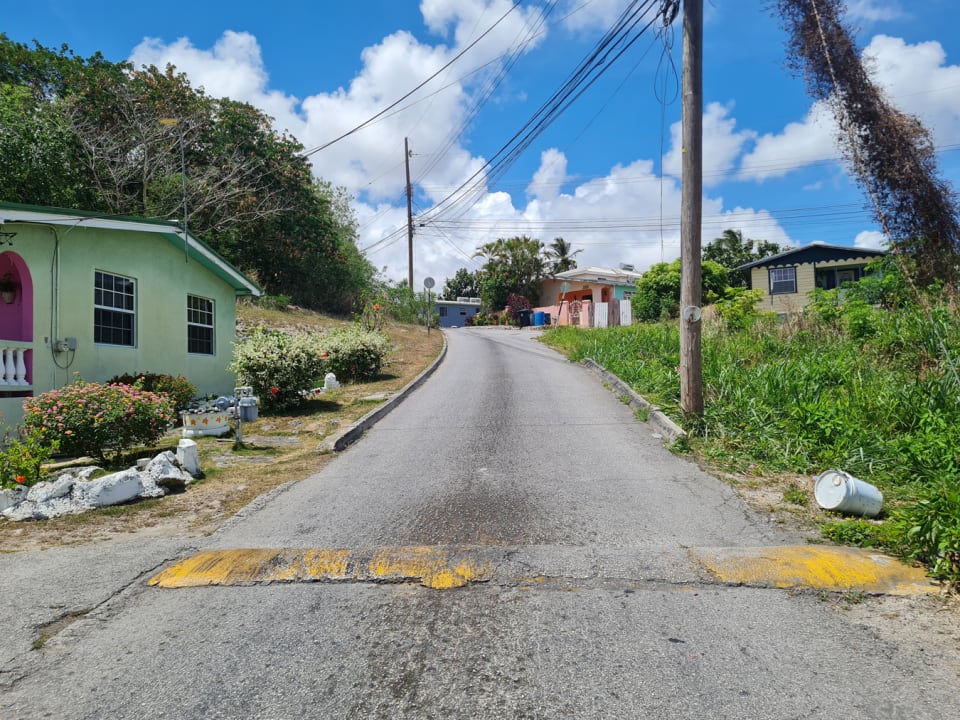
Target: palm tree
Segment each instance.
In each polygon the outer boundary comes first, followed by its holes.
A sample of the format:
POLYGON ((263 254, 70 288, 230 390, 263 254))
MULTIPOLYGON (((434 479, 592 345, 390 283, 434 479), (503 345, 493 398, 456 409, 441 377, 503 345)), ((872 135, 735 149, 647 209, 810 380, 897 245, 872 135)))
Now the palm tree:
POLYGON ((577 267, 577 263, 572 257, 582 251, 581 249, 571 252, 573 246, 561 237, 557 237, 550 245, 546 252, 547 256, 551 259, 550 274, 554 275, 577 267))

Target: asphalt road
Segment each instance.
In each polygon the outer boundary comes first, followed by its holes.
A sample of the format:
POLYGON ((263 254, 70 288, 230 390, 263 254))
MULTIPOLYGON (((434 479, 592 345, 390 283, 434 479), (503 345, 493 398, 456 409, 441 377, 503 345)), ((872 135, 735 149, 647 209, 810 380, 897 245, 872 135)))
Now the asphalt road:
POLYGON ((323 471, 256 504, 194 548, 168 541, 127 547, 116 556, 95 548, 37 554, 33 571, 0 555, 1 623, 18 624, 9 604, 16 584, 31 602, 62 608, 86 601, 88 610, 36 651, 24 650, 18 631, 0 643, 0 718, 943 718, 952 714, 959 683, 954 673, 835 612, 815 593, 726 585, 711 577, 693 558, 702 548, 774 546, 796 541, 747 508, 728 487, 664 448, 656 433, 591 374, 534 341, 530 332, 480 328, 449 331, 447 358, 430 379, 323 471), (159 587, 146 584, 160 566, 199 551, 234 563, 215 585, 159 587), (285 549, 288 564, 248 559, 264 549, 285 549), (425 577, 460 579, 450 584, 426 582, 425 577))

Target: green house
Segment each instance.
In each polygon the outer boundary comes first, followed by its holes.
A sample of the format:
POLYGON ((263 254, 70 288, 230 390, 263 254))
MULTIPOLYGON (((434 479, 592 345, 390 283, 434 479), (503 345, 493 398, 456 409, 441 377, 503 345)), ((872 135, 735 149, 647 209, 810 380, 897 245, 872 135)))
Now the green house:
POLYGON ((68 384, 76 377, 99 383, 122 373, 150 372, 185 376, 201 393, 231 394, 236 381, 227 368, 232 356, 238 296, 260 296, 261 289, 208 247, 171 222, 0 202, 0 426, 13 426, 22 419, 22 399, 68 384))

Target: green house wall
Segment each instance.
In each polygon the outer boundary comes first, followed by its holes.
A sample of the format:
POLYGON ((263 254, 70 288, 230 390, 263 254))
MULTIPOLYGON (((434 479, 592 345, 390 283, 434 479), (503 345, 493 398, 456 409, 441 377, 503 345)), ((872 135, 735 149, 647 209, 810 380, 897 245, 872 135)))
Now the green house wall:
POLYGON ((197 387, 200 394, 229 394, 235 386, 235 377, 228 369, 235 339, 236 296, 260 290, 252 283, 238 283, 236 271, 199 244, 190 251, 204 254, 186 261, 182 237, 165 229, 157 232, 8 221, 2 227, 3 231, 16 233, 8 246, 0 247, 0 269, 16 267, 22 287, 18 299, 11 304, 0 303, 0 338, 9 345, 30 348, 31 384, 25 389, 0 385, 0 426, 14 426, 22 417, 21 403, 24 395, 35 395, 62 386, 79 377, 87 381, 101 382, 121 373, 150 372, 184 376, 197 387), (94 274, 98 270, 135 280, 135 343, 133 347, 94 343, 94 274), (214 301, 214 355, 187 353, 187 295, 197 295, 214 301), (76 351, 54 352, 55 340, 76 339, 76 351))

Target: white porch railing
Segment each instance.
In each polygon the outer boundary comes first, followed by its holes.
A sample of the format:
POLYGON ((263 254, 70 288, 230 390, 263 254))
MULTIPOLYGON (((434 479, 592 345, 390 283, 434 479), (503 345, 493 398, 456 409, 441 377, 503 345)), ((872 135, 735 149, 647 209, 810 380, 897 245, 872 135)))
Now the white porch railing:
POLYGON ((16 343, 0 340, 0 392, 19 391, 30 387, 31 383, 27 377, 26 353, 33 349, 28 343, 16 343))

